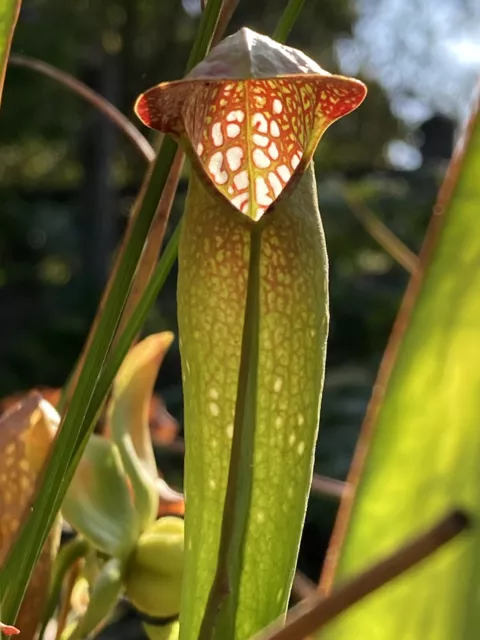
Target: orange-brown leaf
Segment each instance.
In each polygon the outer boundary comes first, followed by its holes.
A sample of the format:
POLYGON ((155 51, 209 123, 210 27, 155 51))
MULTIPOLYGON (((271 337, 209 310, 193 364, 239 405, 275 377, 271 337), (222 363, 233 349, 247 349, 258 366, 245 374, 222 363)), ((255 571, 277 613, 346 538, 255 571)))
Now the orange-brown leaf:
MULTIPOLYGON (((0 452, 2 463, 0 474, 0 565, 3 563, 11 547, 25 511, 28 507, 34 495, 37 480, 47 456, 58 425, 58 416, 52 406, 34 391, 15 405, 0 418, 0 452)), ((42 616, 48 591, 52 561, 58 547, 60 531, 60 524, 58 521, 46 542, 33 573, 16 623, 25 640, 33 638, 38 624, 42 616)))

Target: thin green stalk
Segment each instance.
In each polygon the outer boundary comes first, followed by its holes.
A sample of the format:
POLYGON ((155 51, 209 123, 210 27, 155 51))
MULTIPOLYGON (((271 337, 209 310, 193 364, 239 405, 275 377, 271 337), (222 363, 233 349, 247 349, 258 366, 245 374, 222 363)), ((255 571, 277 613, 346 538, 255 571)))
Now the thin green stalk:
MULTIPOLYGON (((140 212, 133 228, 129 247, 115 274, 110 293, 73 395, 71 404, 54 445, 42 484, 30 511, 22 526, 15 544, 5 562, 0 575, 0 592, 2 596, 2 612, 6 621, 15 621, 31 573, 61 504, 74 470, 69 468, 73 459, 78 460, 77 452, 81 453, 94 426, 94 422, 87 422, 86 417, 97 414, 97 408, 91 403, 97 383, 115 334, 158 203, 177 149, 176 143, 166 137, 147 181, 140 212)), ((189 62, 189 69, 203 58, 210 44, 223 0, 210 0, 201 20, 189 62)), ((101 406, 102 398, 95 397, 96 402, 101 406)))
POLYGON ((281 42, 285 42, 293 27, 294 26, 303 7, 305 0, 289 0, 285 9, 282 14, 273 34, 273 39, 281 42))
POLYGON ((199 634, 199 640, 208 640, 234 637, 235 615, 238 599, 244 546, 250 508, 252 484, 252 471, 256 416, 256 398, 259 345, 259 305, 260 283, 261 229, 253 227, 251 234, 249 264, 244 322, 232 444, 226 493, 225 497, 217 567, 199 634))

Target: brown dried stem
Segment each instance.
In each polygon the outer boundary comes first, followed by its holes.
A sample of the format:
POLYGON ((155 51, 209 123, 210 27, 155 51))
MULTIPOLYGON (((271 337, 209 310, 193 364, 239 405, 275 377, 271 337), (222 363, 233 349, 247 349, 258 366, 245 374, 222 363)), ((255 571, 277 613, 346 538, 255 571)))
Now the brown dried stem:
POLYGON ((38 72, 56 81, 79 96, 90 104, 97 110, 104 115, 126 135, 148 162, 153 161, 156 153, 148 141, 126 116, 122 113, 106 99, 70 74, 36 58, 17 54, 12 54, 9 60, 9 64, 18 67, 27 68, 38 72))
POLYGON ((345 192, 344 194, 351 212, 366 230, 383 249, 411 275, 418 269, 419 263, 419 259, 378 217, 366 204, 364 201, 345 192))

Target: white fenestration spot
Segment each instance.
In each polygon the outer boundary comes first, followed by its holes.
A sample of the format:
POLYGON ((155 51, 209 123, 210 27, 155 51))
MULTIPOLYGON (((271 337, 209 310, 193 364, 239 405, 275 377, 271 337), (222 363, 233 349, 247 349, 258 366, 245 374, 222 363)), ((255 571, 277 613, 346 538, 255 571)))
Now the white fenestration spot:
POLYGON ((204 149, 204 145, 200 142, 197 146, 197 155, 200 156, 203 154, 204 149))
POLYGON ((221 124, 220 122, 217 122, 213 124, 212 129, 212 139, 215 146, 218 147, 222 146, 223 142, 223 136, 221 124))
POLYGON ((233 195, 234 191, 233 187, 231 186, 229 186, 227 190, 229 195, 233 195))
POLYGON ((277 416, 275 420, 275 427, 279 429, 283 426, 283 417, 281 416, 277 416))
POLYGON ((275 381, 273 386, 274 392, 279 393, 281 390, 283 386, 283 380, 281 377, 277 377, 275 381))
POLYGON ((217 389, 212 387, 213 388, 210 388, 208 393, 209 397, 215 400, 219 398, 219 393, 217 389))
POLYGON ((234 426, 232 423, 228 425, 226 429, 226 434, 229 439, 232 439, 234 430, 234 426))
POLYGON ((289 446, 293 446, 296 440, 296 436, 295 433, 292 432, 289 437, 288 442, 289 446))
POLYGON ((273 202, 272 198, 268 194, 268 187, 264 178, 262 177, 256 177, 255 182, 255 189, 256 201, 258 205, 267 207, 273 202))
POLYGON ((209 410, 211 415, 215 417, 218 417, 220 413, 220 408, 217 403, 212 402, 210 403, 209 404, 209 410))
POLYGON ((237 124, 233 123, 229 123, 228 125, 227 123, 226 131, 228 138, 232 139, 237 137, 240 133, 241 129, 240 128, 237 124))
POLYGON ((275 196, 276 197, 278 197, 280 193, 281 193, 283 188, 281 183, 279 179, 275 173, 273 172, 269 172, 267 178, 275 196))
POLYGON ((282 164, 277 169, 277 171, 280 177, 285 183, 289 180, 291 176, 291 172, 290 171, 286 165, 282 164))
POLYGON ((213 154, 210 159, 208 166, 208 168, 213 177, 213 178, 216 183, 221 185, 226 183, 228 179, 228 174, 223 168, 223 153, 219 151, 213 154))
POLYGON ((270 122, 270 134, 274 137, 280 137, 280 129, 276 121, 272 119, 270 122))
POLYGON ((262 169, 270 167, 271 162, 267 155, 259 148, 255 148, 252 154, 252 157, 256 167, 262 169))
POLYGON ((238 170, 241 164, 243 157, 243 151, 242 147, 238 146, 230 147, 226 152, 226 156, 228 165, 231 170, 234 171, 238 170))
POLYGON ((267 146, 269 142, 269 138, 260 134, 256 133, 252 135, 252 138, 254 143, 259 146, 261 147, 265 147, 267 146))
POLYGON ((279 156, 279 153, 277 145, 276 146, 275 142, 272 142, 269 147, 268 150, 268 152, 270 156, 273 160, 277 160, 279 156))
POLYGON ((291 165, 293 169, 294 170, 295 170, 300 162, 300 157, 298 154, 294 154, 291 159, 291 165))
POLYGON ((283 108, 282 102, 277 98, 276 97, 273 101, 273 111, 275 114, 279 114, 282 112, 283 108))
POLYGON ((302 441, 298 443, 297 452, 299 456, 302 456, 305 450, 305 443, 302 441))
POLYGON ((227 122, 239 122, 239 123, 243 122, 245 115, 243 111, 241 110, 234 110, 230 112, 229 112, 226 117, 227 122))
POLYGON ((208 483, 211 490, 216 488, 216 481, 212 478, 210 478, 208 483))
POLYGON ((305 419, 303 414, 301 413, 299 413, 297 417, 297 422, 298 426, 303 426, 305 422, 305 419))
POLYGON ((263 113, 258 112, 253 115, 252 120, 252 125, 261 133, 268 133, 268 123, 263 113))
POLYGON ((258 523, 262 523, 265 522, 265 514, 262 510, 256 512, 256 519, 258 523))
POLYGON ((241 191, 248 188, 248 172, 245 170, 237 174, 234 178, 234 183, 236 187, 239 191, 241 191))
POLYGON ((235 196, 231 201, 232 205, 236 207, 241 211, 245 210, 244 209, 244 205, 248 205, 247 204, 249 200, 249 197, 247 193, 242 193, 242 194, 235 196))
POLYGON ((310 336, 311 338, 315 337, 316 333, 315 329, 310 329, 310 336))
POLYGON ((293 487, 289 486, 287 489, 287 497, 292 498, 293 496, 293 487))

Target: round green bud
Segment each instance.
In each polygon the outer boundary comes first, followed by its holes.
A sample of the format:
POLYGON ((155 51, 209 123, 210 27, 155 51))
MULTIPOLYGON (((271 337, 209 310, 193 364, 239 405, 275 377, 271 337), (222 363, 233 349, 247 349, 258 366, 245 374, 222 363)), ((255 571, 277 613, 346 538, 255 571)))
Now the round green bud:
POLYGON ((176 622, 163 626, 154 626, 144 623, 144 628, 150 640, 178 640, 179 632, 179 623, 177 620, 176 622))
POLYGON ((182 519, 168 516, 157 520, 141 535, 128 563, 126 577, 126 595, 138 610, 152 617, 165 618, 178 614, 180 610, 181 587, 183 570, 184 546, 184 523, 182 519))

